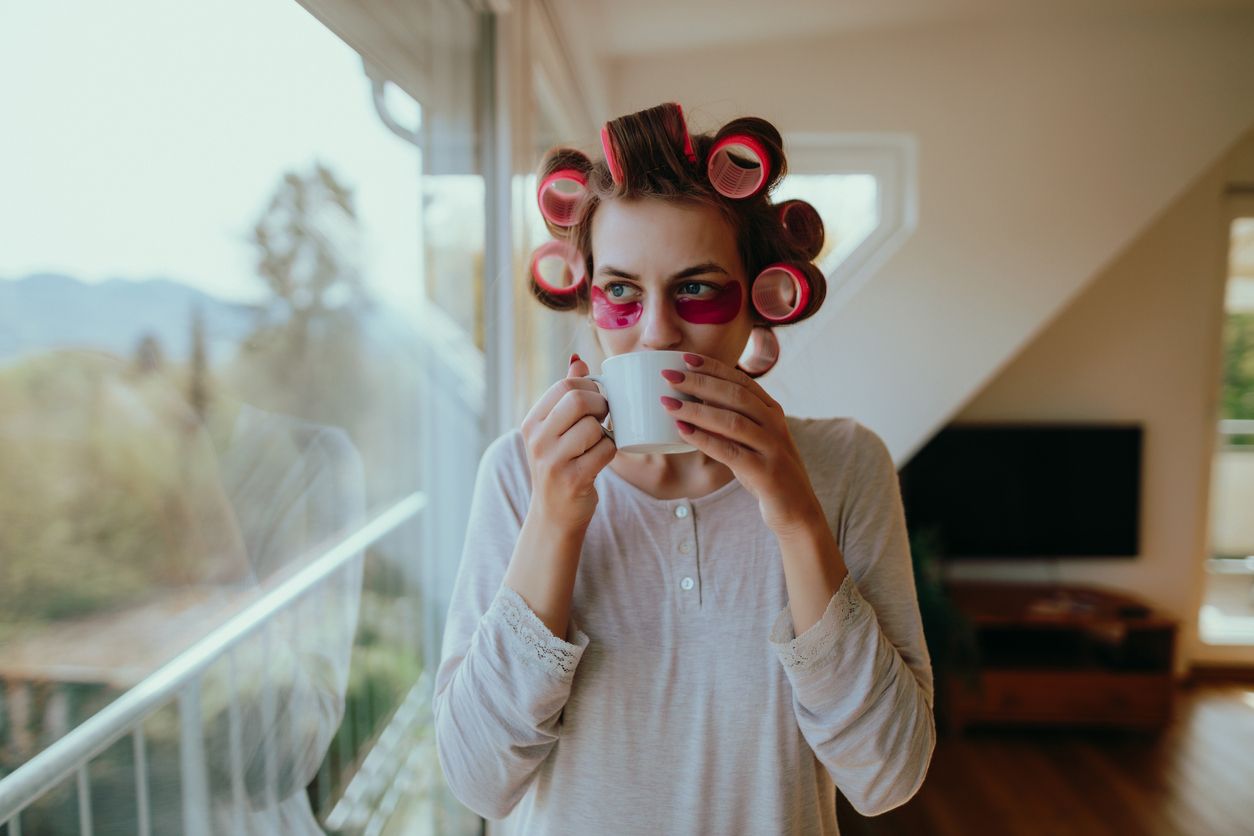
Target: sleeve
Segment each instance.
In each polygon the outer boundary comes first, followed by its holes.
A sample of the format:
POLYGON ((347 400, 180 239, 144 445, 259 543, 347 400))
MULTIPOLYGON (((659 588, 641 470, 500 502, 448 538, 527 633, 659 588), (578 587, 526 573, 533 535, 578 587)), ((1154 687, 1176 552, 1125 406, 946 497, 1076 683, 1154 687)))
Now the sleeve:
POLYGON ((502 819, 518 804, 558 739, 561 713, 569 697, 575 670, 589 641, 571 617, 571 643, 554 636, 517 593, 502 583, 525 517, 530 491, 521 435, 516 430, 490 445, 478 470, 462 558, 452 592, 434 698, 435 733, 438 756, 451 793, 466 806, 485 818, 502 819))
MULTIPOLYGON (((235 791, 243 792, 250 814, 275 813, 279 805, 295 797, 304 805, 303 792, 315 776, 343 717, 362 582, 362 553, 356 552, 312 591, 278 613, 259 632, 237 645, 231 657, 235 686, 224 686, 240 693, 233 707, 216 712, 207 728, 206 749, 214 797, 227 802, 235 791), (236 775, 235 763, 242 767, 242 774, 236 775)), ((298 426, 286 432, 308 436, 295 457, 279 470, 262 463, 254 476, 272 489, 262 525, 246 525, 246 539, 260 592, 292 576, 363 525, 365 514, 364 472, 360 456, 343 431, 325 427, 312 431, 298 426)))
POLYGON ((801 732, 838 787, 861 815, 876 816, 903 804, 915 794, 925 778, 935 744, 932 669, 923 634, 899 484, 891 455, 877 434, 857 423, 853 475, 841 523, 835 527, 849 573, 817 624, 795 637, 790 611, 785 607, 776 620, 769 638, 793 687, 794 710, 801 732))

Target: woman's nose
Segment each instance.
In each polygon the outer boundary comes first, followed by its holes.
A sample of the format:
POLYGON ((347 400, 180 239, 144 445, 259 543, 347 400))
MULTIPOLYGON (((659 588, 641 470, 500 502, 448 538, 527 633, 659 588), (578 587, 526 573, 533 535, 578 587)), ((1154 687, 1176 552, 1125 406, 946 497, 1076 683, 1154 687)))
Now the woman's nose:
POLYGON ((678 346, 683 336, 677 314, 669 299, 655 297, 647 302, 642 313, 642 343, 645 348, 651 350, 668 350, 678 346))

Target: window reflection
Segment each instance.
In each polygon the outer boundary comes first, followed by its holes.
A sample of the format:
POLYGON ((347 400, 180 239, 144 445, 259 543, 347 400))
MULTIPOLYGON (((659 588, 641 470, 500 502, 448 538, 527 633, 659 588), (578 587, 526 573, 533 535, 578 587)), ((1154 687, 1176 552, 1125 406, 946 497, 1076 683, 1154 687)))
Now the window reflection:
MULTIPOLYGON (((0 77, 7 118, 26 128, 0 136, 0 229, 0 504, 0 781, 189 650, 333 554, 337 563, 171 694, 169 702, 21 813, 22 832, 75 832, 85 791, 96 832, 222 832, 319 832, 334 813, 348 830, 381 810, 383 791, 366 779, 363 763, 388 740, 379 774, 400 785, 424 745, 423 670, 435 663, 443 590, 452 582, 477 455, 482 367, 463 361, 482 334, 483 183, 478 175, 423 178, 422 153, 387 131, 375 111, 360 57, 295 3, 232 0, 181 18, 155 0, 138 0, 122 26, 106 8, 78 3, 73 32, 58 23, 66 9, 5 9, 0 31, 6 57, 31 71, 0 77), (398 508, 409 509, 352 549, 342 545, 398 508), (429 300, 447 309, 456 327, 436 329, 429 300), (91 83, 63 84, 64 67, 91 83)), ((463 11, 443 20, 474 35, 474 18, 463 11)), ((420 108, 402 95, 389 106, 420 108)))

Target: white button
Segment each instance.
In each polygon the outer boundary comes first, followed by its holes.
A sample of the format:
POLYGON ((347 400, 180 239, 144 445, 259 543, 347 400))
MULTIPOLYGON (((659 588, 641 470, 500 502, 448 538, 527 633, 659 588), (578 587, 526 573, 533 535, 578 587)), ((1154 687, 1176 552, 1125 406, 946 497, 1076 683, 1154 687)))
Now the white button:
POLYGON ((683 554, 689 553, 691 546, 689 541, 682 541, 679 546, 679 551, 683 554))
POLYGON ((689 577, 684 577, 681 581, 681 588, 686 591, 691 590, 694 586, 694 582, 693 578, 689 577))
POLYGON ((682 505, 675 508, 675 516, 682 519, 687 517, 689 513, 688 507, 682 505))

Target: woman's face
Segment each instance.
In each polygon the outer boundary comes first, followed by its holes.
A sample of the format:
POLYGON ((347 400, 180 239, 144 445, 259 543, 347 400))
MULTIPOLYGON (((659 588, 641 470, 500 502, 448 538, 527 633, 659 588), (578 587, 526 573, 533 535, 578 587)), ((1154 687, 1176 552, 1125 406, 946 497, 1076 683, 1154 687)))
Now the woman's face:
POLYGON ((619 200, 600 203, 592 220, 591 243, 593 266, 591 324, 606 357, 643 350, 680 350, 711 356, 733 366, 739 359, 753 327, 746 279, 732 228, 716 208, 700 204, 681 204, 655 199, 619 200))

